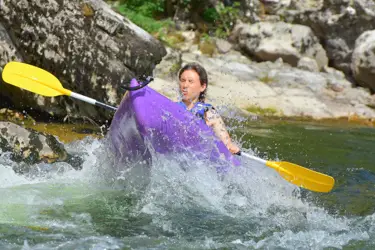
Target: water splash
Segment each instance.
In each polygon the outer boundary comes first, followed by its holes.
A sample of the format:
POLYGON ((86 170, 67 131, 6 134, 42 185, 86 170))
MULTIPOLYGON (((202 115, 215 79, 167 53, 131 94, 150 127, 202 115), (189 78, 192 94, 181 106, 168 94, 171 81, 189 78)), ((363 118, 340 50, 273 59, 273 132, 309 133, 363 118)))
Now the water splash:
POLYGON ((109 149, 106 139, 102 140, 88 138, 65 145, 68 151, 84 158, 82 170, 78 171, 65 163, 45 164, 34 165, 34 171, 25 176, 15 174, 11 167, 19 163, 12 162, 6 153, 2 153, 0 159, 0 185, 2 196, 0 203, 0 224, 9 232, 0 239, 0 246, 6 250, 15 244, 25 249, 68 248, 75 246, 86 248, 102 247, 116 249, 126 247, 137 249, 156 247, 171 248, 182 247, 200 249, 225 248, 241 249, 248 248, 320 249, 329 247, 338 248, 360 245, 368 247, 374 246, 375 226, 375 215, 350 217, 340 216, 313 201, 296 187, 282 179, 275 171, 250 160, 244 160, 242 167, 232 169, 227 175, 218 174, 215 167, 188 154, 169 156, 159 155, 152 151, 153 160, 149 175, 140 181, 136 165, 128 165, 128 171, 118 172, 112 171, 114 164, 118 164, 109 149))

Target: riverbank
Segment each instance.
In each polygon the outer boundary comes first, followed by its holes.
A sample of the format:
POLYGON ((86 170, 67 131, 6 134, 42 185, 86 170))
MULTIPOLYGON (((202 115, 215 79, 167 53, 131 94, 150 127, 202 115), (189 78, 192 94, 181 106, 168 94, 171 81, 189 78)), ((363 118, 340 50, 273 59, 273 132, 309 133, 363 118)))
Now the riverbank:
POLYGON ((371 105, 375 98, 367 89, 353 86, 341 72, 327 67, 325 72, 313 72, 292 67, 280 59, 274 62, 255 62, 250 60, 236 51, 231 51, 227 53, 209 57, 192 48, 190 51, 184 52, 167 48, 168 53, 154 71, 155 81, 150 84, 151 87, 173 100, 177 100, 179 95, 177 73, 178 69, 184 64, 190 62, 197 62, 206 68, 209 77, 207 101, 220 109, 227 110, 236 110, 243 115, 265 117, 275 119, 298 120, 313 120, 317 122, 330 122, 335 120, 339 123, 344 121, 349 123, 370 126, 375 126, 375 112, 371 105))
MULTIPOLYGON (((0 46, 7 52, 2 59, 1 68, 9 61, 21 61, 40 67, 55 76, 65 88, 113 106, 118 106, 124 93, 122 86, 129 83, 130 78, 154 74, 155 82, 149 85, 172 99, 178 96, 176 76, 182 65, 189 62, 198 62, 207 69, 209 77, 208 101, 222 111, 234 109, 242 115, 283 119, 345 120, 358 122, 372 126, 375 119, 375 94, 371 84, 366 77, 368 72, 374 72, 370 53, 363 53, 371 50, 374 25, 375 4, 364 5, 355 0, 350 3, 335 4, 329 1, 302 5, 297 1, 259 1, 253 6, 245 1, 228 1, 224 7, 220 1, 203 1, 200 6, 166 0, 152 2, 124 1, 110 6, 100 0, 91 0, 85 3, 75 0, 58 9, 53 1, 43 4, 33 2, 27 5, 19 5, 15 0, 8 0, 0 2, 0 22, 5 43, 0 46), (28 16, 44 16, 34 23, 28 16), (30 40, 25 34, 38 38, 30 40), (367 17, 361 15, 365 10, 367 17), (355 29, 358 25, 364 29, 355 29), (336 32, 343 29, 348 32, 336 32), (41 37, 49 38, 44 41, 41 37)), ((88 120, 98 124, 109 124, 114 112, 62 96, 49 98, 1 83, 0 88, 0 97, 4 102, 3 108, 10 108, 40 116, 50 116, 56 121, 88 120)), ((32 77, 33 72, 28 72, 28 77, 32 77)))
MULTIPOLYGON (((204 66, 209 74, 208 101, 216 106, 229 107, 247 115, 290 120, 313 120, 317 122, 326 122, 335 121, 374 127, 375 123, 375 98, 369 85, 365 86, 354 73, 350 73, 347 68, 358 68, 355 57, 351 63, 344 60, 337 62, 337 57, 329 48, 322 45, 326 39, 331 39, 329 35, 324 36, 306 23, 299 25, 292 23, 298 19, 296 13, 317 13, 326 12, 333 9, 333 5, 319 2, 312 6, 308 4, 301 6, 293 2, 288 4, 275 1, 278 11, 269 7, 268 2, 261 1, 254 8, 254 15, 259 14, 259 10, 263 8, 262 17, 253 23, 245 22, 238 5, 222 7, 218 2, 219 9, 214 11, 217 15, 225 17, 225 13, 231 13, 232 27, 224 34, 216 31, 222 27, 223 22, 211 22, 204 13, 201 20, 185 18, 183 22, 177 18, 155 18, 144 12, 143 5, 138 6, 131 2, 122 4, 118 2, 111 6, 149 32, 165 46, 167 54, 154 70, 155 82, 149 85, 173 100, 178 96, 176 76, 179 68, 184 64, 190 62, 197 62, 204 66), (289 7, 293 5, 298 10, 295 14, 289 7), (152 27, 147 21, 155 20, 152 27)), ((357 47, 365 46, 365 39, 359 39, 357 47)), ((366 22, 359 16, 351 16, 358 22, 366 22)), ((327 20, 321 20, 323 25, 329 25, 327 20)), ((335 34, 337 39, 341 39, 341 34, 335 34)), ((343 21, 350 17, 342 16, 343 21)), ((372 9, 370 5, 365 8, 372 9)))

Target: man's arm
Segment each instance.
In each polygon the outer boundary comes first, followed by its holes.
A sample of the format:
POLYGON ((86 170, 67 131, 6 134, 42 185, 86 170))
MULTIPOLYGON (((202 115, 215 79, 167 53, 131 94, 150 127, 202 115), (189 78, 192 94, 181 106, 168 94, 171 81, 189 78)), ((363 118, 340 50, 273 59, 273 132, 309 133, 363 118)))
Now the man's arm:
POLYGON ((212 127, 214 132, 219 139, 227 146, 228 150, 232 153, 236 153, 240 150, 237 145, 234 144, 231 139, 228 132, 227 131, 224 122, 221 117, 215 109, 210 109, 205 113, 205 117, 206 123, 208 126, 212 127))

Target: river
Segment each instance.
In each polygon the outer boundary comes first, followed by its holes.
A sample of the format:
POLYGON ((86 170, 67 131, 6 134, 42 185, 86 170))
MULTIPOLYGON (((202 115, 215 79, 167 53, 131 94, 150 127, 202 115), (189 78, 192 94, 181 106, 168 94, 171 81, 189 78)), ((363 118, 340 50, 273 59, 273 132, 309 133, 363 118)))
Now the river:
POLYGON ((243 166, 234 170, 223 178, 219 178, 213 168, 189 161, 183 167, 176 161, 159 156, 154 162, 148 184, 139 188, 139 182, 126 173, 120 176, 110 176, 113 160, 105 139, 88 137, 65 144, 68 150, 84 157, 83 170, 75 171, 67 163, 41 164, 35 166, 35 171, 26 176, 16 175, 12 169, 19 164, 11 161, 8 154, 3 152, 0 157, 0 249, 230 249, 374 249, 375 242, 375 129, 365 127, 304 122, 268 121, 251 120, 228 125, 235 138, 246 150, 264 158, 289 161, 332 176, 337 180, 334 189, 329 193, 316 193, 300 189, 282 179, 274 170, 243 158, 243 166))

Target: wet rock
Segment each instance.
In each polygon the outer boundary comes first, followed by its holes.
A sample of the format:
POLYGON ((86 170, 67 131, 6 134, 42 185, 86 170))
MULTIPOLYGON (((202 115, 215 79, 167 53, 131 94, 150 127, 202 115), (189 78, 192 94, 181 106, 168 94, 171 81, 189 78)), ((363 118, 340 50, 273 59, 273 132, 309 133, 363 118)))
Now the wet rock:
POLYGON ((58 142, 56 138, 51 135, 40 133, 30 129, 26 129, 18 125, 8 122, 0 122, 0 147, 3 152, 11 152, 12 156, 12 160, 19 162, 23 162, 28 165, 43 162, 51 163, 58 161, 64 161, 67 157, 67 153, 62 143, 58 142))
MULTIPOLYGON (((117 107, 124 92, 120 87, 122 79, 127 83, 133 76, 150 75, 154 67, 166 53, 162 44, 146 32, 122 16, 113 11, 107 4, 100 0, 90 0, 86 1, 74 0, 50 0, 42 1, 10 0, 2 0, 0 6, 0 51, 10 51, 5 57, 1 57, 1 68, 9 60, 23 60, 28 63, 38 66, 54 74, 66 88, 117 107), (22 51, 22 58, 18 56, 22 51)), ((66 97, 47 98, 33 94, 5 84, 0 84, 0 98, 8 97, 17 108, 34 108, 55 116, 63 117, 67 115, 74 116, 86 116, 96 120, 112 118, 113 113, 79 101, 74 101, 66 97)))
POLYGON ((0 121, 7 121, 12 122, 18 124, 35 124, 35 120, 30 116, 25 113, 22 113, 8 109, 4 108, 3 108, 1 109, 0 110, 0 121))

